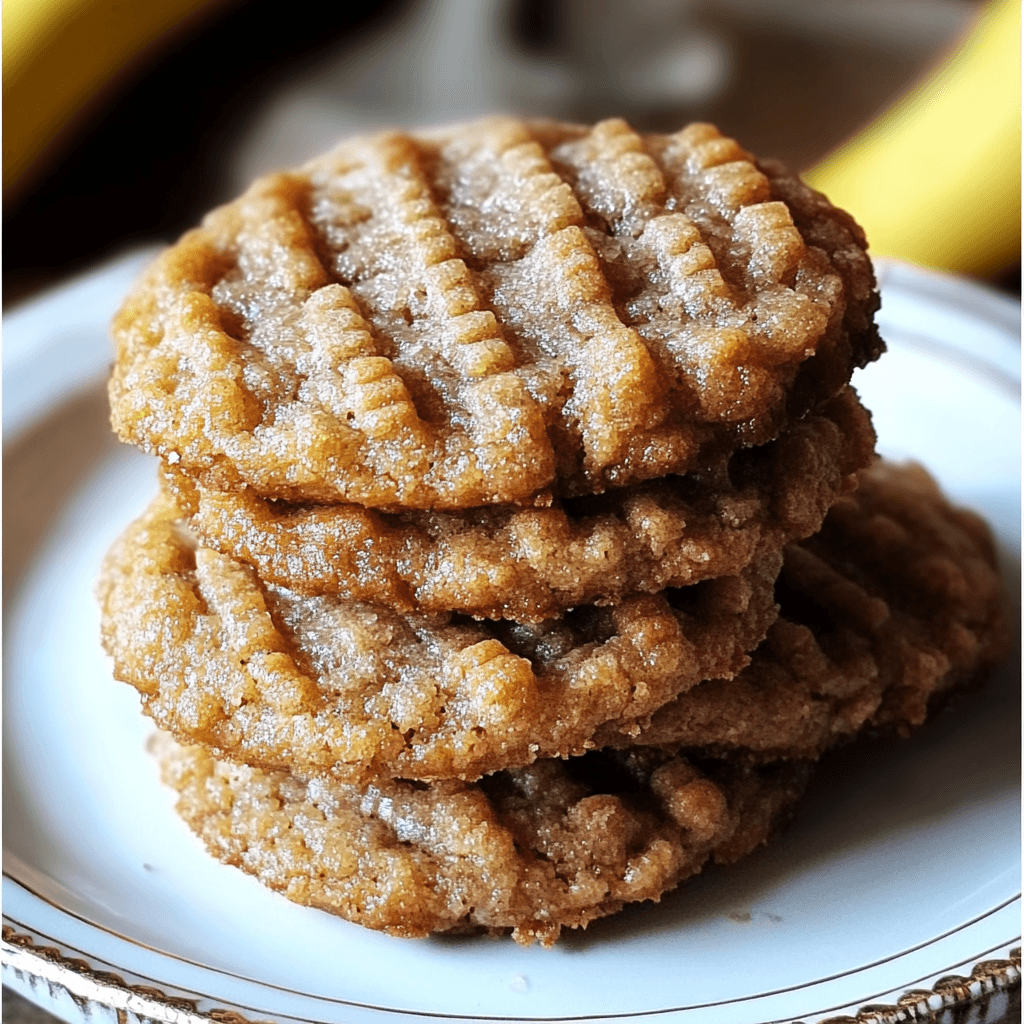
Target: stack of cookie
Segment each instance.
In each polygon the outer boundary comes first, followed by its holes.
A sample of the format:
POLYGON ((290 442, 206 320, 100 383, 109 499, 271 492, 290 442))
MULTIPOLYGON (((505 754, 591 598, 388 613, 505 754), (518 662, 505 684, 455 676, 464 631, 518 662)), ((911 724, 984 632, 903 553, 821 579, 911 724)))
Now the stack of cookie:
POLYGON ((998 654, 1001 605, 985 527, 947 506, 921 471, 874 468, 871 421, 847 383, 853 370, 879 355, 873 278, 860 229, 819 195, 704 124, 668 136, 638 135, 620 120, 584 127, 498 119, 434 132, 353 139, 295 172, 266 177, 163 255, 118 314, 111 402, 117 433, 162 458, 161 494, 109 553, 99 586, 105 647, 164 733, 155 745, 183 816, 213 852, 296 900, 402 936, 487 927, 545 943, 631 901, 655 899, 711 859, 730 862, 757 846, 796 799, 821 752, 868 726, 904 730, 922 721, 934 694, 981 674, 998 654))

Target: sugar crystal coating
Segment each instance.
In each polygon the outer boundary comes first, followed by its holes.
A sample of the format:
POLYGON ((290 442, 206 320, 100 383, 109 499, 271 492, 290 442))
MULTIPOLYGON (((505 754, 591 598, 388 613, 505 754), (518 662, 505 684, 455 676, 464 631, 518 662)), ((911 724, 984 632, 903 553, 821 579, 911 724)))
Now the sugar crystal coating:
POLYGON ((990 539, 976 518, 949 508, 922 470, 875 467, 852 479, 871 459, 875 436, 847 381, 884 349, 871 319, 879 301, 863 235, 850 218, 777 165, 756 159, 708 124, 643 136, 616 118, 590 127, 497 117, 436 130, 355 137, 297 170, 265 177, 164 253, 116 318, 111 420, 122 437, 163 458, 162 493, 108 554, 98 588, 104 645, 165 735, 155 745, 182 816, 213 853, 295 900, 396 935, 511 929, 518 941, 544 943, 636 900, 655 900, 710 859, 729 862, 762 842, 800 793, 812 758, 866 729, 911 730, 945 692, 980 679, 1006 645, 1002 604, 990 539))
POLYGON ((843 388, 853 368, 875 358, 883 348, 870 319, 878 301, 862 235, 850 218, 777 168, 764 167, 709 125, 692 125, 670 136, 638 135, 620 120, 591 128, 499 118, 434 132, 353 138, 295 172, 262 178, 240 199, 215 211, 160 258, 130 297, 113 325, 119 354, 110 386, 113 422, 120 436, 176 464, 206 486, 291 500, 448 509, 531 500, 549 488, 570 496, 691 470, 736 447, 762 443, 843 388))

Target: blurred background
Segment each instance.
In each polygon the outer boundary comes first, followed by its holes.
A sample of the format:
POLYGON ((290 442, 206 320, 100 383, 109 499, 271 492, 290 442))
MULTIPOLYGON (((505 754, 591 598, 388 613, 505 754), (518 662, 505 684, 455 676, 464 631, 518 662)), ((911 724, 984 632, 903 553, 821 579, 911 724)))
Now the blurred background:
POLYGON ((300 162, 351 131, 377 125, 433 123, 501 109, 585 121, 617 113, 642 129, 671 130, 692 119, 709 119, 759 155, 778 157, 797 170, 817 169, 810 179, 868 224, 873 249, 984 277, 1019 292, 1019 5, 1012 0, 654 0, 371 0, 294 9, 278 0, 169 0, 136 4, 117 0, 7 0, 4 6, 5 306, 138 241, 172 240, 212 206, 237 194, 259 172, 300 162), (891 220, 905 215, 947 239, 981 206, 989 210, 980 251, 907 250, 883 236, 891 220), (935 67, 945 68, 921 109, 904 111, 869 151, 821 168, 820 160, 888 108, 935 67), (891 188, 863 175, 864 161, 887 175, 891 188), (883 193, 894 198, 896 213, 870 210, 883 193), (894 184, 901 173, 920 210, 894 184), (928 181, 950 194, 932 195, 928 181), (956 49, 969 39, 966 59, 956 49))

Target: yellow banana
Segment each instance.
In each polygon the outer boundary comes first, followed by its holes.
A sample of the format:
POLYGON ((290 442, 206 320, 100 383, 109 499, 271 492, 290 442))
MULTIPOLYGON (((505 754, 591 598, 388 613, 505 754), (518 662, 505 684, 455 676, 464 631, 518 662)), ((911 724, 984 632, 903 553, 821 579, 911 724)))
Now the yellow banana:
POLYGON ((962 45, 920 85, 856 137, 803 176, 806 181, 853 214, 866 231, 873 251, 956 272, 988 273, 1015 262, 1020 256, 1020 0, 997 0, 983 7, 976 25, 962 45))
POLYGON ((24 173, 78 110, 137 53, 197 10, 210 4, 210 0, 3 0, 4 182, 5 190, 24 173))

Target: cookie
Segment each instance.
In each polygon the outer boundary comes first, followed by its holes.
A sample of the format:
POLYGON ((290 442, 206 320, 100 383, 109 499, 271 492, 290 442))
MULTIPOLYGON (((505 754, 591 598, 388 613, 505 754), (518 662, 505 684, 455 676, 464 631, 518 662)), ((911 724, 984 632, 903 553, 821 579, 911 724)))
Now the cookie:
POLYGON ((98 584, 103 642, 114 661, 114 676, 138 688, 145 713, 184 742, 201 742, 224 756, 258 766, 354 777, 376 775, 420 779, 451 777, 474 778, 491 771, 585 751, 600 724, 642 718, 703 678, 731 676, 744 667, 777 614, 772 593, 782 552, 768 552, 738 574, 652 595, 633 595, 610 609, 585 606, 540 625, 477 622, 455 614, 401 614, 378 604, 331 597, 304 597, 260 581, 250 567, 197 544, 171 500, 161 497, 119 540, 108 555, 98 584))
POLYGON ((996 557, 987 527, 975 514, 949 506, 932 479, 918 466, 881 463, 861 474, 859 490, 834 505, 818 535, 788 549, 776 589, 781 614, 747 669, 733 679, 704 682, 658 711, 645 729, 606 727, 596 737, 600 743, 628 746, 639 743, 705 748, 717 755, 742 753, 763 759, 819 757, 826 749, 869 728, 906 734, 924 722, 930 706, 952 689, 980 682, 1007 652, 1008 630, 996 557))
POLYGON ((613 604, 636 592, 652 593, 742 571, 756 557, 817 531, 830 504, 854 485, 854 473, 874 458, 874 438, 869 416, 848 388, 817 413, 806 417, 771 444, 737 453, 715 473, 666 478, 585 499, 557 499, 550 508, 496 507, 464 512, 412 512, 389 514, 355 505, 292 505, 264 500, 251 491, 219 492, 194 487, 188 476, 167 467, 164 481, 191 515, 188 523, 206 545, 252 565, 262 580, 305 595, 333 594, 380 603, 398 611, 459 612, 482 618, 510 618, 523 623, 538 623, 582 604, 613 604))
POLYGON ((179 747, 165 734, 154 742, 165 782, 178 792, 177 812, 216 858, 242 869, 293 901, 337 914, 356 923, 403 937, 468 930, 511 931, 517 942, 552 944, 562 928, 579 928, 634 901, 655 901, 710 860, 731 863, 762 844, 803 791, 808 767, 791 765, 752 769, 712 763, 699 770, 685 759, 644 750, 622 754, 598 752, 567 760, 541 760, 526 768, 499 772, 473 783, 452 781, 427 784, 376 780, 364 788, 332 779, 266 771, 219 762, 200 746, 179 747))
POLYGON ((763 165, 709 125, 694 124, 672 135, 639 135, 618 119, 591 128, 499 118, 433 132, 356 137, 294 172, 264 177, 237 201, 215 211, 160 258, 135 289, 113 323, 117 359, 110 385, 113 424, 121 437, 179 467, 210 490, 241 490, 288 501, 453 509, 585 494, 709 466, 731 449, 764 443, 844 387, 853 369, 878 356, 883 347, 871 318, 879 303, 862 233, 850 217, 773 165, 763 165))

